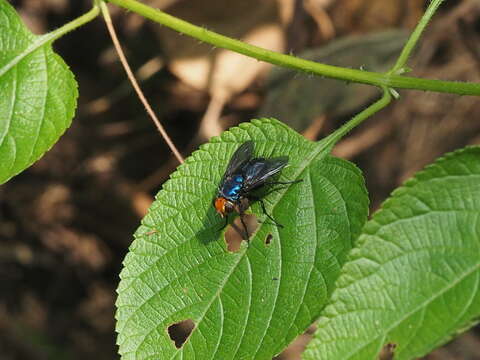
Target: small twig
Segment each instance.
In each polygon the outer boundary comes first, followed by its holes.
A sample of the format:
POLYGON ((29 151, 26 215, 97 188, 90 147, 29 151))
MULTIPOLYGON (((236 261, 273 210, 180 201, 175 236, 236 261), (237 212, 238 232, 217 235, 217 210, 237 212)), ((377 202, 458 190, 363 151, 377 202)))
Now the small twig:
POLYGON ((137 95, 162 136, 172 152, 180 163, 184 162, 183 157, 173 143, 171 139, 155 114, 139 86, 133 73, 127 61, 118 39, 106 4, 101 0, 100 6, 106 25, 117 53, 131 83, 137 94, 137 95))

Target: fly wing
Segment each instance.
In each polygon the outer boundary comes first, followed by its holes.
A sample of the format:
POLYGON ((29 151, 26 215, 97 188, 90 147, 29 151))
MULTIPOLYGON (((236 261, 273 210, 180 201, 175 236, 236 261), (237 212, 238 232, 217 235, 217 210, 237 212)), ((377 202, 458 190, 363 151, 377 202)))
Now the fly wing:
POLYGON ((225 173, 224 178, 236 172, 239 168, 250 160, 252 156, 254 145, 251 140, 244 143, 236 150, 231 159, 225 173))
POLYGON ((276 174, 284 167, 288 164, 288 156, 281 157, 268 159, 258 158, 260 159, 253 159, 248 165, 245 171, 243 192, 247 192, 259 187, 264 184, 266 180, 276 174))

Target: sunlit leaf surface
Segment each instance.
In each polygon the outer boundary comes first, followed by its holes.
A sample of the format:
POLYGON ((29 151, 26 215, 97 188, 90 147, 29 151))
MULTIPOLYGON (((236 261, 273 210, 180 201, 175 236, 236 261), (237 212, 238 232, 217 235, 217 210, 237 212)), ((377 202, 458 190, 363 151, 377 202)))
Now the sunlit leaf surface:
POLYGON ((338 287, 333 294, 331 303, 322 314, 314 340, 309 345, 304 359, 375 359, 381 348, 387 344, 395 345, 395 359, 412 359, 426 354, 458 333, 477 322, 480 314, 480 147, 472 147, 447 155, 422 171, 395 192, 366 225, 349 261, 345 266, 337 283, 338 287))
POLYGON ((59 56, 54 53, 49 42, 37 48, 35 44, 41 42, 41 37, 33 34, 27 29, 13 8, 4 0, 0 0, 0 183, 3 183, 29 166, 43 155, 53 145, 69 126, 73 117, 78 94, 76 81, 67 66, 59 56))
POLYGON ((283 124, 273 119, 261 119, 234 128, 203 146, 186 161, 163 187, 135 235, 135 239, 125 260, 119 287, 117 319, 118 342, 123 359, 166 359, 175 358, 194 359, 270 359, 314 321, 327 301, 346 256, 366 219, 368 203, 364 182, 359 170, 352 163, 329 156, 326 151, 310 161, 308 156, 316 144, 306 140, 283 124), (267 209, 285 227, 279 228, 268 222, 257 203, 251 209, 261 222, 248 247, 245 242, 238 252, 228 252, 221 230, 223 220, 213 211, 212 202, 219 182, 234 151, 249 138, 255 142, 255 156, 271 157, 285 155, 290 157, 289 166, 282 170, 280 180, 303 179, 301 183, 290 185, 288 189, 270 194, 265 198, 267 209), (167 331, 171 325, 190 318, 195 325, 191 335, 180 349, 175 346, 167 331), (264 242, 272 234, 269 244, 264 242))

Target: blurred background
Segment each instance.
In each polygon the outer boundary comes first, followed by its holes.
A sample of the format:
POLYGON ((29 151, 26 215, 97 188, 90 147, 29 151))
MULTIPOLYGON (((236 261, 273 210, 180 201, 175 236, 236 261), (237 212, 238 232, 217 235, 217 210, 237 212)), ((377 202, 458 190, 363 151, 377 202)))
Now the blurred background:
MULTIPOLYGON (((98 19, 56 41, 54 48, 70 66, 79 83, 80 97, 73 125, 53 148, 41 160, 0 188, 0 359, 116 359, 114 311, 115 292, 122 261, 132 240, 132 235, 156 193, 178 164, 168 149, 128 84, 102 20, 98 19)), ((275 116, 314 141, 330 133, 371 102, 378 95, 375 88, 319 78, 280 69, 192 40, 111 5, 112 16, 128 59, 154 109, 183 155, 187 156, 202 143, 230 127, 259 116, 275 116)), ((144 0, 144 2, 199 25, 268 48, 331 64, 382 72, 390 66, 426 7, 428 0, 252 0, 234 1, 176 0, 144 0)), ((402 90, 400 99, 356 129, 335 148, 335 155, 351 160, 364 171, 373 212, 393 189, 418 170, 446 152, 480 142, 480 103, 479 98, 402 90)), ((448 0, 439 11, 410 62, 413 76, 478 82, 480 74, 480 3, 475 0, 448 0)), ((87 11, 91 5, 88 0, 16 0, 11 2, 33 32, 39 34, 52 30, 87 11)), ((480 359, 480 329, 476 327, 425 359, 480 359)), ((278 359, 297 359, 308 338, 309 329, 278 359)))

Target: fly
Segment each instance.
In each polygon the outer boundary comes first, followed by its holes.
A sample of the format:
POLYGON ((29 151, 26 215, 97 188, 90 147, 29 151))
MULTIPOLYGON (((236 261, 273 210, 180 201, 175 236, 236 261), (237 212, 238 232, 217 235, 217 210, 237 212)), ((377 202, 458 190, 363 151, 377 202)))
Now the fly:
MULTIPOLYGON (((279 173, 288 163, 289 157, 285 156, 267 159, 265 158, 252 158, 254 146, 253 141, 247 141, 238 148, 233 155, 229 163, 222 180, 219 185, 217 194, 213 201, 213 204, 217 212, 222 218, 226 218, 225 227, 228 223, 228 215, 233 212, 238 213, 248 241, 249 236, 247 228, 243 218, 245 210, 249 207, 250 203, 255 201, 259 201, 263 212, 273 223, 279 227, 284 227, 266 212, 264 201, 259 197, 252 194, 253 191, 267 185, 280 185, 296 183, 302 180, 284 182, 274 181, 269 181, 272 177, 279 173)), ((273 189, 268 193, 280 189, 273 189)))

